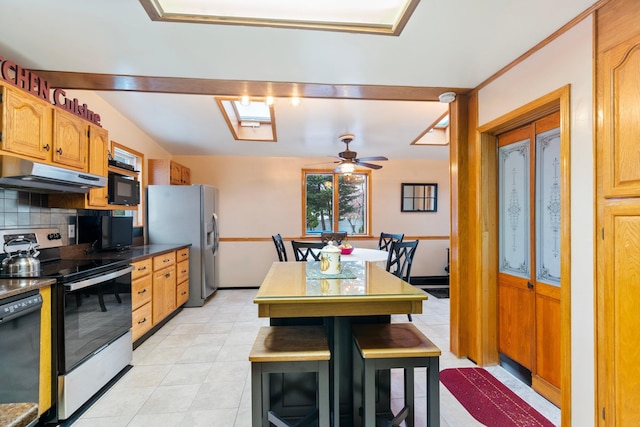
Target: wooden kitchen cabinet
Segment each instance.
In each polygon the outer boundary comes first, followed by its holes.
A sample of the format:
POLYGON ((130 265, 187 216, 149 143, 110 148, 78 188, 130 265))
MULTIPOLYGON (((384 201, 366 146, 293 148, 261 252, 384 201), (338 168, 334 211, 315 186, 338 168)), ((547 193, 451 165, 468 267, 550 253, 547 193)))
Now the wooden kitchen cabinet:
MULTIPOLYGON (((56 193, 49 195, 48 200, 49 207, 65 208, 70 209, 110 209, 108 202, 108 187, 90 189, 88 193, 56 193)), ((88 173, 108 177, 108 131, 100 127, 93 125, 88 125, 88 173)))
POLYGON ((59 109, 55 109, 53 115, 53 145, 52 162, 58 164, 73 168, 78 170, 87 171, 87 159, 89 124, 86 120, 65 111, 59 109))
POLYGON ((134 267, 132 274, 132 331, 134 343, 158 325, 160 325, 181 306, 189 299, 189 249, 188 247, 144 258, 132 263, 134 267))
POLYGON ((189 168, 171 160, 161 159, 148 159, 148 167, 149 185, 191 185, 191 174, 189 168))
MULTIPOLYGON (((88 170, 91 174, 108 177, 108 131, 97 126, 89 125, 89 151, 88 170)), ((108 202, 108 186, 100 188, 91 189, 87 195, 87 207, 99 207, 103 208, 107 206, 108 202)))
POLYGON ((52 131, 53 107, 48 103, 21 91, 7 86, 1 86, 1 96, 2 114, 0 115, 1 143, 0 147, 3 151, 45 162, 50 162, 52 157, 52 131))
POLYGON ((157 324, 170 314, 176 307, 176 269, 175 260, 176 252, 174 251, 153 257, 153 282, 152 301, 153 325, 157 324))
POLYGON ((183 248, 185 249, 178 250, 176 258, 177 262, 177 271, 176 275, 177 281, 176 306, 179 307, 186 303, 189 297, 189 248, 183 248))
POLYGON ((134 270, 132 274, 132 338, 134 342, 151 329, 153 325, 152 312, 152 287, 153 283, 152 268, 152 259, 149 258, 144 260, 132 263, 134 270))

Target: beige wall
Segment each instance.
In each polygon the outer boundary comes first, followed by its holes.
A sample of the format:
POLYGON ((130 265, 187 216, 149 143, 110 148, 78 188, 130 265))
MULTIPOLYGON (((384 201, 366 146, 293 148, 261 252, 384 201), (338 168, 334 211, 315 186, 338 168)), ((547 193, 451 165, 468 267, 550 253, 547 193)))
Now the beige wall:
MULTIPOLYGON (((301 195, 301 169, 310 163, 318 163, 318 158, 271 158, 204 156, 174 156, 173 159, 191 168, 193 183, 202 183, 219 187, 221 236, 225 238, 269 238, 264 242, 223 242, 221 246, 221 286, 226 287, 243 287, 258 286, 272 262, 277 258, 270 236, 279 233, 288 238, 298 237, 302 234, 301 195)), ((397 160, 386 162, 383 168, 372 174, 373 235, 377 236, 381 232, 399 232, 409 236, 449 236, 449 161, 397 160), (400 213, 400 186, 401 182, 434 182, 438 184, 438 211, 434 213, 400 213)), ((146 158, 172 158, 171 154, 99 96, 99 92, 67 90, 67 96, 77 98, 101 116, 101 123, 109 132, 109 139, 143 153, 146 158)), ((447 239, 420 240, 412 275, 417 276, 436 276, 445 275, 447 239)), ((376 239, 352 242, 361 247, 376 247, 376 239)))
MULTIPOLYGON (((218 187, 220 201, 219 218, 221 226, 221 238, 267 238, 269 241, 223 242, 220 249, 221 272, 221 287, 258 286, 272 262, 277 259, 271 235, 279 233, 286 238, 300 237, 302 233, 301 170, 306 164, 319 162, 317 158, 276 158, 201 156, 175 156, 174 160, 191 168, 193 183, 202 183, 218 187)), ((383 168, 372 173, 373 192, 372 197, 372 232, 375 237, 382 231, 403 233, 408 236, 449 236, 449 161, 404 160, 385 161, 383 168), (438 184, 438 211, 434 213, 412 213, 400 212, 400 191, 402 182, 434 182, 438 184)), ((415 276, 434 276, 445 275, 447 240, 420 240, 412 273, 415 276)), ((376 238, 369 241, 353 240, 355 246, 374 247, 378 244, 376 238)), ((288 253, 292 255, 288 241, 288 253)))
POLYGON ((594 246, 593 242, 594 226, 593 90, 593 71, 592 18, 588 17, 559 38, 484 88, 479 93, 479 124, 483 125, 550 92, 570 84, 571 110, 571 198, 562 202, 571 203, 571 268, 572 378, 572 426, 593 426, 594 402, 594 375, 595 371, 594 352, 594 246))

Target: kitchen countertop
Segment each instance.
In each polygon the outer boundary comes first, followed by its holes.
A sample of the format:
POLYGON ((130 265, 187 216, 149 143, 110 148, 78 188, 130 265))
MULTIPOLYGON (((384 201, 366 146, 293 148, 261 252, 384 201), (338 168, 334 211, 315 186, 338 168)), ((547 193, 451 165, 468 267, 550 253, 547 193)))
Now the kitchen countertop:
MULTIPOLYGON (((192 246, 190 244, 150 244, 152 245, 135 246, 123 251, 103 252, 98 252, 81 256, 82 258, 91 259, 108 259, 127 260, 131 262, 135 262, 146 258, 181 249, 192 246)), ((45 278, 11 278, 9 279, 0 279, 0 299, 6 298, 56 283, 55 279, 45 278)))
POLYGON ((0 300, 6 298, 37 289, 56 283, 56 279, 44 278, 13 278, 9 279, 0 279, 0 300))
POLYGON ((181 249, 192 246, 190 243, 188 244, 155 244, 139 246, 133 246, 129 249, 121 251, 112 251, 98 252, 86 255, 87 258, 92 259, 100 258, 101 259, 107 259, 130 260, 132 263, 149 257, 172 251, 181 249))
POLYGON ((3 404, 0 404, 0 427, 24 427, 28 425, 38 418, 38 405, 35 403, 7 403, 3 404))

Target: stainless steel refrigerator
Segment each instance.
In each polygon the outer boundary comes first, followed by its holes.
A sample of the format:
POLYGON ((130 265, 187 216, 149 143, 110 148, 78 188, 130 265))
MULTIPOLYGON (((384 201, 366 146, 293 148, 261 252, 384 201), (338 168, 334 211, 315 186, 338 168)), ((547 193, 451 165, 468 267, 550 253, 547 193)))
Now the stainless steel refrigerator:
POLYGON ((219 247, 219 237, 217 211, 218 207, 217 191, 215 187, 204 185, 192 185, 188 186, 174 185, 148 185, 147 190, 147 231, 149 244, 181 244, 190 243, 189 298, 185 306, 189 307, 202 306, 207 298, 213 294, 219 285, 218 253, 219 247))

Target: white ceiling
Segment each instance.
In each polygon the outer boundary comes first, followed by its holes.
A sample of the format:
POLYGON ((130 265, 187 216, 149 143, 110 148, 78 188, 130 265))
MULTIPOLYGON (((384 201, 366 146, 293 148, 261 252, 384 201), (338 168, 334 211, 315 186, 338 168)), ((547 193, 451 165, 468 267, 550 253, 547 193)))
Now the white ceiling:
MULTIPOLYGON (((139 2, 134 0, 3 0, 0 4, 0 56, 34 70, 256 82, 312 83, 334 88, 338 85, 367 85, 451 88, 474 88, 592 5, 594 0, 548 0, 526 1, 500 0, 421 0, 399 37, 337 32, 242 26, 152 22, 139 2)), ((447 158, 448 147, 410 146, 411 142, 440 116, 447 106, 437 102, 330 99, 343 94, 328 92, 317 98, 304 98, 300 107, 292 108, 285 98, 277 98, 275 106, 278 143, 234 141, 211 95, 195 95, 122 91, 104 91, 99 94, 174 155, 238 155, 319 157, 333 155, 345 148, 337 136, 351 132, 357 136, 350 148, 363 156, 385 155, 390 158, 447 158)), ((241 95, 237 93, 218 93, 222 95, 241 95)))

